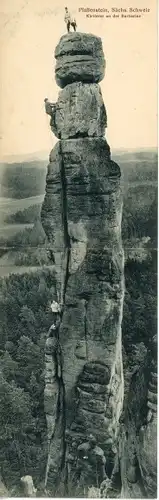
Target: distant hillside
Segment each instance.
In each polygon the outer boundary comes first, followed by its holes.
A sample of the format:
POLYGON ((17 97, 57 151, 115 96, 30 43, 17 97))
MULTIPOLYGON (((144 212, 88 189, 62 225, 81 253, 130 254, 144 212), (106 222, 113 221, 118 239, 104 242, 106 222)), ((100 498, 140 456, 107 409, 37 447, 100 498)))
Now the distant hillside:
POLYGON ((2 225, 5 223, 21 223, 34 222, 35 218, 34 215, 35 211, 34 207, 39 206, 38 213, 40 213, 40 207, 44 198, 44 191, 43 194, 31 197, 15 199, 13 198, 0 198, 0 224, 2 225), (29 210, 29 215, 28 213, 29 210))
POLYGON ((38 203, 40 204, 35 204, 31 205, 27 208, 25 208, 22 210, 15 211, 17 212, 15 213, 7 214, 5 218, 5 223, 10 224, 18 224, 16 223, 23 224, 23 223, 28 224, 34 222, 40 217, 41 207, 41 205, 42 201, 38 203))
POLYGON ((20 163, 4 164, 0 164, 0 192, 2 197, 21 199, 39 195, 44 194, 47 163, 46 161, 31 161, 29 162, 20 163))

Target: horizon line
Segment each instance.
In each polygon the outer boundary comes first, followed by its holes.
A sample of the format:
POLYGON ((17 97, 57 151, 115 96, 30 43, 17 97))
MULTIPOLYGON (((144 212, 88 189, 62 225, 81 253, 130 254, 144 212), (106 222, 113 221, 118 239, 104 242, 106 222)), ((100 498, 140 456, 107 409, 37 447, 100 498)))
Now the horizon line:
MULTIPOLYGON (((0 164, 7 162, 12 163, 17 160, 22 161, 27 161, 27 158, 31 160, 40 160, 44 159, 48 157, 50 153, 49 151, 42 150, 36 152, 36 151, 31 153, 17 154, 3 155, 0 159, 0 164)), ((126 153, 135 152, 154 151, 154 150, 158 151, 158 145, 156 146, 151 146, 131 147, 123 147, 121 148, 117 147, 111 148, 111 153, 113 152, 126 153)))

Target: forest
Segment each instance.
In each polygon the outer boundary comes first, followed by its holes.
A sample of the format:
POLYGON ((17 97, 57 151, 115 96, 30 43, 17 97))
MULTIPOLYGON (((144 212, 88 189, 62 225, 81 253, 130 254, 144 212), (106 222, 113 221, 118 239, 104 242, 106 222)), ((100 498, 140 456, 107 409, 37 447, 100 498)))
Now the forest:
MULTIPOLYGON (((0 356, 1 360, 0 377, 0 469, 1 477, 13 496, 20 496, 20 476, 27 474, 32 475, 36 487, 40 489, 41 482, 43 481, 46 461, 46 425, 43 400, 44 384, 44 345, 47 331, 51 323, 49 304, 55 293, 55 284, 53 272, 40 266, 36 273, 12 274, 0 280, 0 356)), ((124 357, 132 356, 133 346, 143 345, 147 348, 149 344, 149 339, 156 333, 157 317, 157 210, 157 155, 142 156, 139 152, 136 158, 114 158, 122 166, 124 200, 122 230, 123 244, 125 252, 125 295, 123 321, 122 328, 124 357)), ((0 245, 5 248, 5 252, 15 252, 15 265, 41 265, 50 263, 48 250, 49 246, 40 222, 40 205, 34 205, 29 208, 8 216, 7 222, 33 222, 33 228, 26 229, 7 240, 1 238, 0 245)), ((17 194, 17 178, 15 173, 9 185, 10 192, 17 194)), ((41 186, 35 188, 29 196, 41 193, 41 186)), ((44 178, 44 171, 40 170, 40 176, 44 178)), ((27 186, 23 195, 27 196, 27 186)), ((37 178, 33 169, 33 178, 37 178)), ((12 170, 17 173, 17 166, 12 170)), ((26 181, 25 172, 23 181, 26 181)))
POLYGON ((40 161, 32 161, 28 162, 7 164, 0 164, 0 176, 1 192, 1 196, 11 198, 25 198, 38 195, 42 193, 44 188, 45 183, 46 167, 46 162, 40 161))

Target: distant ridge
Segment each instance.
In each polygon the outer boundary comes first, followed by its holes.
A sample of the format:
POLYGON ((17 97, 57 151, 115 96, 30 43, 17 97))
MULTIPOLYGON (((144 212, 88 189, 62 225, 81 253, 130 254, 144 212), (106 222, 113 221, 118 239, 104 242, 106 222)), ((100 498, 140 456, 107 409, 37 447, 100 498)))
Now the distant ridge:
MULTIPOLYGON (((46 161, 47 163, 49 156, 49 151, 37 151, 29 154, 17 155, 5 155, 1 158, 0 159, 0 164, 7 163, 15 163, 35 161, 46 161)), ((119 154, 122 155, 126 154, 147 153, 157 153, 157 145, 156 147, 138 148, 123 148, 119 149, 117 148, 113 148, 113 145, 111 145, 111 148, 113 155, 119 154)))
POLYGON ((39 151, 41 152, 30 153, 32 154, 16 155, 5 155, 1 158, 0 159, 0 163, 19 163, 23 162, 40 161, 48 161, 49 153, 48 151, 39 151))

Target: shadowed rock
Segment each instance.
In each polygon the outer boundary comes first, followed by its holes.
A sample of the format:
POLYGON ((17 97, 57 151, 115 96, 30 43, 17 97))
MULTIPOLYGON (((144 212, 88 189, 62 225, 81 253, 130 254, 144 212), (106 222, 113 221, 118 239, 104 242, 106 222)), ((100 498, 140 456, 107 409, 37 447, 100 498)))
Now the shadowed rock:
POLYGON ((150 422, 145 426, 143 426, 140 430, 137 449, 138 455, 139 464, 142 478, 147 498, 156 498, 157 473, 157 415, 155 415, 151 422, 150 422))

